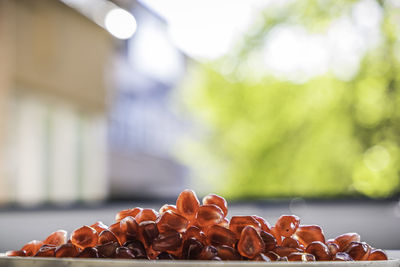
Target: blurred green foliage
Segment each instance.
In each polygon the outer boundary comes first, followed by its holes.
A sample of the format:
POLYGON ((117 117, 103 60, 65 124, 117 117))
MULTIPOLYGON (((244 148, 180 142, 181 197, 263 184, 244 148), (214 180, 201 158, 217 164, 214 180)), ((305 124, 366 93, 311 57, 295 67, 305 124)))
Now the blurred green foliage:
POLYGON ((255 197, 289 197, 293 196, 326 197, 361 195, 372 197, 388 197, 399 192, 400 150, 400 45, 399 10, 379 1, 383 14, 380 43, 374 49, 367 51, 355 76, 350 81, 342 81, 330 73, 319 76, 302 83, 296 83, 266 74, 256 78, 251 74, 255 71, 249 68, 248 61, 261 50, 267 35, 276 26, 284 23, 303 25, 310 32, 325 32, 333 19, 350 13, 355 1, 334 0, 326 1, 309 0, 295 2, 278 10, 267 11, 229 55, 208 64, 194 64, 184 87, 186 105, 195 116, 211 129, 211 133, 197 143, 192 143, 192 153, 183 155, 198 172, 199 180, 211 182, 218 187, 218 192, 232 198, 255 197), (222 65, 232 67, 232 72, 223 75, 219 70, 222 65))

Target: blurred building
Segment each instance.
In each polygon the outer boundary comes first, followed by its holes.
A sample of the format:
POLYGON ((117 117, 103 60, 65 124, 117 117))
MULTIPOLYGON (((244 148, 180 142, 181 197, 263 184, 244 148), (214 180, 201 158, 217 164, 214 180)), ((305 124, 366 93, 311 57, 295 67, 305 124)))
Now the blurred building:
POLYGON ((0 2, 0 120, 1 124, 0 133, 1 170, 0 175, 0 202, 15 202, 23 204, 33 204, 48 201, 53 202, 92 201, 104 199, 108 191, 106 155, 106 92, 105 67, 109 65, 113 47, 113 41, 111 35, 88 19, 59 1, 45 0, 35 1, 23 0, 17 1, 5 0, 0 2))
POLYGON ((174 154, 177 142, 185 132, 185 121, 174 112, 171 107, 171 95, 185 72, 186 58, 172 43, 168 36, 167 26, 165 21, 139 3, 135 2, 128 6, 123 6, 126 1, 116 1, 121 6, 133 12, 138 24, 137 33, 123 44, 119 46, 118 55, 115 59, 114 70, 117 91, 112 99, 109 121, 110 167, 111 197, 115 199, 175 197, 180 191, 186 187, 188 182, 185 168, 174 159, 174 154))
POLYGON ((174 146, 184 132, 185 124, 172 110, 170 104, 171 93, 184 73, 187 58, 169 41, 166 22, 136 1, 57 1, 47 0, 31 1, 25 0, 17 1, 7 0, 0 2, 0 153, 0 203, 13 203, 33 205, 46 202, 55 203, 70 203, 78 201, 96 201, 105 199, 110 196, 115 199, 176 196, 185 186, 185 169, 173 157, 174 146), (126 41, 114 38, 87 12, 94 9, 96 5, 117 5, 132 12, 138 22, 138 29, 134 36, 126 41))

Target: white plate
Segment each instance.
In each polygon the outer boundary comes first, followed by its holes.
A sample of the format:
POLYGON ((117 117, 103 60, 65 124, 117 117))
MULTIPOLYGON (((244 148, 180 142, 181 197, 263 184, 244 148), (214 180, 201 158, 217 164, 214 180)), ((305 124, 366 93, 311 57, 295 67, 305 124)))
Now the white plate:
POLYGON ((104 267, 108 266, 115 267, 175 267, 216 267, 223 266, 232 267, 257 266, 280 267, 297 267, 310 266, 333 267, 400 267, 400 260, 396 259, 392 259, 385 261, 365 261, 343 262, 269 262, 261 262, 225 261, 218 262, 214 261, 167 261, 127 260, 105 259, 85 259, 63 258, 44 258, 22 257, 6 257, 3 253, 0 257, 0 266, 21 267, 29 266, 30 267, 104 267))

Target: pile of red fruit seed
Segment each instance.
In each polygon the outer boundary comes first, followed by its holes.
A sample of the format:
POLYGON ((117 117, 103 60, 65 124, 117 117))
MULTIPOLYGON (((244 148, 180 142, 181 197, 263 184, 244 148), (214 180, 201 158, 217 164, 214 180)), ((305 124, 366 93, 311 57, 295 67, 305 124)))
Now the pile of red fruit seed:
POLYGON ((117 212, 115 224, 107 226, 101 222, 97 222, 90 226, 84 226, 74 230, 68 240, 66 231, 60 230, 53 233, 43 241, 34 240, 23 246, 20 250, 7 252, 6 256, 100 258, 159 260, 228 260, 275 261, 334 261, 387 260, 387 256, 383 250, 373 248, 365 242, 360 242, 360 236, 355 233, 347 233, 332 239, 326 240, 321 227, 314 225, 300 225, 300 219, 293 215, 283 215, 277 221, 274 227, 270 227, 266 220, 258 216, 233 216, 229 221, 226 217, 228 210, 226 200, 218 195, 210 194, 203 198, 201 205, 195 193, 191 190, 184 190, 178 197, 175 205, 165 205, 157 212, 152 209, 133 208, 117 212))

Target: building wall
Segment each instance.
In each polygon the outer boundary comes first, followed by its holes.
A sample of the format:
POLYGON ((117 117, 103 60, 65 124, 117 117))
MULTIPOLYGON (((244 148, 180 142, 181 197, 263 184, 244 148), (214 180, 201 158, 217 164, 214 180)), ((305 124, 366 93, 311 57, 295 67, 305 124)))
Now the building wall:
POLYGON ((107 69, 113 49, 113 41, 109 34, 86 18, 67 6, 58 1, 48 0, 27 1, 2 0, 0 4, 0 145, 1 152, 0 202, 14 202, 26 204, 46 202, 68 202, 80 200, 96 200, 104 198, 107 192, 106 141, 106 125, 107 93, 110 87, 107 81, 107 69))

